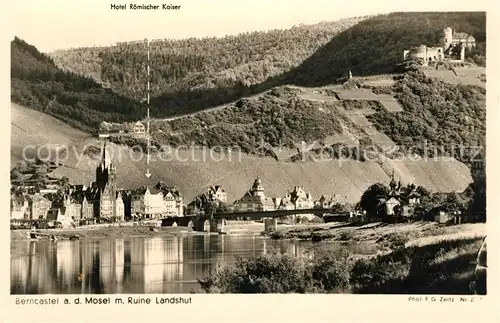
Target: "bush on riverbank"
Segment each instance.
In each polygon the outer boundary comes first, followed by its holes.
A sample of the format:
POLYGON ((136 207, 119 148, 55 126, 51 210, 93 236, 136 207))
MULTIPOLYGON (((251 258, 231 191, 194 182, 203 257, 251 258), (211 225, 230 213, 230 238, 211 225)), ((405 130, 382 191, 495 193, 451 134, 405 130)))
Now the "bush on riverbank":
POLYGON ((482 239, 481 237, 472 237, 473 238, 453 239, 445 240, 422 246, 414 246, 398 249, 388 254, 371 259, 360 259, 353 265, 350 277, 351 287, 354 293, 370 294, 374 293, 395 294, 470 294, 468 285, 473 279, 473 262, 479 250, 482 239))
POLYGON ((399 294, 469 294, 468 283, 473 280, 473 262, 481 245, 482 237, 464 237, 456 239, 446 239, 425 245, 415 245, 404 247, 405 239, 395 236, 392 240, 392 252, 372 257, 367 257, 355 260, 343 251, 312 250, 307 259, 299 260, 290 256, 273 253, 259 256, 246 260, 238 258, 235 266, 218 269, 199 282, 205 291, 211 293, 324 293, 399 294))
POLYGON ((317 255, 311 254, 309 260, 303 262, 296 258, 275 253, 260 255, 250 259, 244 259, 237 257, 235 267, 224 267, 214 271, 207 277, 198 281, 205 291, 211 293, 310 293, 347 292, 349 288, 349 267, 344 265, 348 262, 348 253, 341 251, 327 254, 321 253, 317 255))

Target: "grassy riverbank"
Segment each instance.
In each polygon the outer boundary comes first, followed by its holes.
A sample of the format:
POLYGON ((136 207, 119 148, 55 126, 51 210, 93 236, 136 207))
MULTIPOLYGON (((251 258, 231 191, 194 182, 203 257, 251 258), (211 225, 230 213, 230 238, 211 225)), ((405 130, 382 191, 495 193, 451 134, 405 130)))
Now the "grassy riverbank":
POLYGON ((468 285, 473 279, 474 261, 485 233, 485 224, 467 224, 451 227, 433 226, 425 227, 418 232, 409 230, 409 225, 391 225, 385 230, 379 229, 377 234, 355 233, 357 239, 372 237, 383 247, 379 254, 360 258, 349 254, 345 251, 336 251, 313 248, 308 258, 299 259, 275 253, 270 253, 245 260, 239 258, 235 267, 226 267, 218 269, 199 281, 205 291, 211 293, 325 293, 444 294, 470 294, 468 285))
POLYGON ((302 225, 282 225, 278 226, 278 230, 274 232, 264 232, 263 234, 273 239, 294 239, 318 241, 326 240, 339 241, 362 242, 384 243, 388 238, 397 233, 405 234, 409 240, 413 240, 428 237, 435 237, 452 234, 459 234, 471 236, 478 234, 484 234, 486 227, 484 223, 455 225, 453 226, 440 225, 434 222, 419 222, 395 224, 387 224, 379 222, 362 225, 356 225, 341 223, 308 224, 302 225))

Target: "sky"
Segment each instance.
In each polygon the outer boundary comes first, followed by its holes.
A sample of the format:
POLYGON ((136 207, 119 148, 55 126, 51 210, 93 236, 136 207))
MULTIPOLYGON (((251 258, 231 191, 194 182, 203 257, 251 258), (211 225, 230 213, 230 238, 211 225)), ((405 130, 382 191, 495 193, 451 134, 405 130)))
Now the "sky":
POLYGON ((416 1, 386 0, 382 1, 340 0, 164 0, 113 1, 109 0, 17 0, 8 2, 7 27, 11 37, 17 36, 44 52, 77 47, 107 45, 117 42, 161 38, 216 37, 250 31, 289 28, 296 25, 338 20, 343 18, 401 11, 420 11, 485 10, 486 0, 475 0, 472 8, 469 0, 422 0, 416 1), (129 3, 144 4, 172 4, 181 6, 180 10, 170 11, 119 11, 110 9, 110 3, 119 4, 129 3))

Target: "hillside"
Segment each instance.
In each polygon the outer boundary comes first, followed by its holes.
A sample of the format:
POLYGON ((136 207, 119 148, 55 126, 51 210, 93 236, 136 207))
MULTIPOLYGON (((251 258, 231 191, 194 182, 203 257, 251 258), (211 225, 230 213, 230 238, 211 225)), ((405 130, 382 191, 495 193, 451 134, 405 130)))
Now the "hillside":
POLYGON ((92 79, 65 72, 56 67, 52 59, 41 53, 33 46, 16 37, 11 43, 11 100, 25 107, 51 115, 71 125, 84 130, 94 130, 104 120, 115 120, 121 122, 137 119, 145 113, 141 105, 135 101, 103 87, 92 79))
MULTIPOLYGON (((423 44, 438 45, 443 27, 449 26, 476 36, 478 47, 471 52, 466 53, 467 57, 481 65, 485 65, 485 46, 486 34, 485 13, 479 12, 427 13, 395 13, 370 17, 355 18, 309 26, 301 26, 286 30, 278 30, 266 33, 259 32, 219 38, 156 41, 151 43, 151 60, 152 116, 160 118, 176 116, 203 110, 235 101, 242 97, 261 93, 274 87, 289 84, 305 86, 321 86, 334 83, 350 69, 355 76, 394 72, 396 63, 401 61, 403 50, 423 44)), ((140 99, 145 97, 145 43, 141 42, 101 48, 85 48, 56 52, 51 54, 59 67, 94 78, 126 96, 140 99)))
POLYGON ((285 82, 305 86, 320 86, 333 83, 350 69, 355 76, 366 75, 373 75, 394 72, 397 63, 401 62, 404 50, 423 44, 430 46, 436 46, 440 44, 443 28, 450 26, 455 30, 473 35, 476 39, 477 47, 471 51, 466 51, 466 57, 480 65, 485 66, 486 46, 486 12, 429 12, 413 13, 394 13, 372 17, 357 24, 332 38, 330 42, 317 51, 287 76, 285 82))
MULTIPOLYGON (((263 153, 278 158, 268 150, 291 149, 297 153, 297 148, 306 148, 330 153, 335 158, 339 158, 338 149, 351 146, 361 151, 375 147, 387 151, 397 147, 397 151, 406 154, 410 152, 429 157, 451 155, 466 163, 471 157, 466 150, 463 155, 459 149, 485 145, 486 124, 485 91, 482 87, 448 83, 428 77, 423 73, 414 72, 392 77, 392 85, 374 86, 368 81, 353 81, 354 87, 330 86, 319 88, 277 87, 260 95, 242 99, 218 109, 171 120, 153 120, 150 128, 154 146, 201 146, 238 149, 246 153, 255 154, 263 153)), ((114 142, 131 146, 142 143, 145 148, 145 139, 130 135, 113 137, 114 142)))
MULTIPOLYGON (((234 155, 231 160, 228 155, 214 154, 214 158, 207 157, 207 153, 199 150, 179 151, 176 155, 167 158, 156 154, 152 156, 150 168, 152 175, 148 180, 145 176, 146 168, 146 157, 125 147, 109 144, 109 151, 117 165, 117 177, 118 185, 123 188, 134 188, 146 184, 153 185, 160 179, 171 185, 177 186, 188 201, 206 189, 210 185, 223 185, 228 194, 228 200, 231 202, 242 196, 258 175, 262 180, 268 196, 283 196, 286 189, 293 189, 293 185, 303 185, 317 199, 323 194, 336 195, 343 201, 357 202, 365 189, 370 185, 377 182, 389 183, 392 170, 403 181, 413 181, 418 185, 423 185, 434 191, 463 191, 472 180, 468 168, 463 164, 446 160, 414 161, 409 160, 387 161, 382 165, 376 162, 343 161, 290 163, 291 162, 278 162, 272 158, 243 155, 239 158, 234 155)), ((59 177, 66 176, 72 181, 81 182, 83 177, 86 182, 93 180, 97 159, 84 155, 80 159, 72 158, 65 162, 65 167, 58 168, 52 175, 59 177)), ((95 139, 82 142, 79 151, 92 145, 98 145, 95 139)))
MULTIPOLYGON (((169 42, 173 51, 153 57, 156 65, 165 64, 168 77, 158 68, 153 80, 165 88, 157 88, 152 102, 155 119, 150 123, 153 143, 162 154, 154 154, 150 169, 153 175, 149 180, 144 175, 146 168, 145 157, 135 159, 137 152, 126 146, 110 145, 115 151, 119 185, 126 189, 162 180, 178 186, 188 200, 213 183, 224 185, 231 200, 239 198, 258 175, 262 178, 268 194, 282 197, 284 190, 302 184, 316 197, 321 194, 342 195, 347 201, 357 201, 367 187, 376 182, 388 182, 392 171, 405 182, 413 182, 435 191, 463 191, 472 180, 468 166, 470 152, 460 155, 457 146, 485 146, 485 83, 479 79, 469 83, 445 76, 458 82, 444 82, 427 76, 433 73, 414 72, 398 75, 357 76, 393 71, 395 61, 404 48, 432 42, 446 24, 474 34, 479 42, 478 56, 481 50, 482 13, 438 13, 398 14, 371 17, 338 34, 301 64, 304 53, 300 46, 318 41, 292 39, 284 51, 280 41, 294 34, 285 32, 257 33, 226 38, 169 42), (241 158, 210 158, 202 147, 241 150, 241 158), (271 53, 269 59, 280 72, 259 72, 259 50, 271 53), (349 67, 356 76, 344 84, 333 84, 349 67), (424 156, 428 147, 439 150, 418 160, 412 153, 424 156), (250 83, 242 82, 242 78, 227 77, 236 70, 250 83), (171 117, 216 107, 218 108, 178 118, 171 117), (174 150, 179 156, 168 156, 171 148, 184 146, 184 150, 174 150), (250 39, 264 46, 248 46, 250 39), (212 55, 213 62, 204 57, 206 51, 212 55), (441 157, 450 154, 455 157, 450 161, 441 157)), ((105 79, 111 88, 103 88, 96 80, 60 69, 49 57, 39 53, 35 48, 16 38, 12 43, 12 100, 32 110, 18 109, 24 125, 34 125, 35 141, 55 143, 63 137, 73 140, 71 144, 78 148, 53 175, 66 176, 76 183, 93 180, 96 156, 80 155, 87 148, 98 153, 99 142, 71 128, 95 129, 104 121, 115 122, 113 126, 131 128, 134 121, 145 118, 144 107, 135 100, 144 95, 138 90, 144 73, 142 43, 110 47, 106 53, 98 49, 80 49, 83 60, 73 57, 74 63, 85 67, 79 73, 98 67, 96 57, 108 63, 98 75, 115 75, 105 79), (68 126, 47 119, 46 124, 55 128, 54 137, 42 135, 49 130, 39 129, 38 117, 33 109, 67 122, 68 126)), ((114 143, 145 147, 146 141, 142 135, 121 134, 110 138, 114 143)), ((13 159, 18 158, 21 145, 28 141, 24 132, 13 126, 13 159)))
MULTIPOLYGON (((274 30, 266 32, 253 32, 219 38, 214 38, 171 40, 152 40, 150 44, 151 88, 151 96, 158 96, 168 93, 202 90, 218 89, 239 86, 245 87, 261 83, 270 78, 288 71, 301 63, 334 36, 368 17, 355 17, 332 22, 325 22, 313 25, 303 25, 284 30, 274 30)), ((146 43, 141 41, 126 43, 120 43, 115 46, 92 48, 82 48, 57 51, 50 54, 59 68, 90 77, 100 82, 107 83, 111 88, 124 95, 138 99, 145 97, 146 72, 145 68, 146 54, 146 43)))
MULTIPOLYGON (((384 162, 370 161, 343 160, 290 162, 285 160, 277 161, 272 158, 245 154, 239 155, 211 154, 198 149, 179 151, 175 155, 153 154, 150 167, 152 175, 150 179, 145 178, 146 166, 145 157, 127 147, 109 143, 109 151, 117 168, 117 178, 119 186, 123 188, 134 188, 147 184, 155 184, 159 179, 178 187, 188 201, 212 184, 219 184, 225 186, 230 201, 241 197, 258 175, 262 178, 267 194, 271 196, 282 196, 285 189, 290 189, 295 185, 304 185, 317 199, 322 194, 335 194, 343 200, 357 202, 365 189, 375 182, 389 182, 392 171, 405 182, 414 182, 435 191, 463 191, 472 180, 468 168, 462 163, 440 159, 427 161, 395 160, 386 159, 384 162)), ((89 138, 86 134, 74 129, 54 118, 32 110, 12 105, 13 124, 32 125, 29 135, 12 125, 12 157, 19 156, 24 144, 39 143, 52 143, 67 144, 71 147, 69 157, 61 161, 64 166, 58 168, 51 175, 57 177, 67 176, 72 183, 88 183, 94 179, 98 159, 100 143, 97 138, 89 138), (94 151, 96 154, 86 154, 85 151, 94 151), (47 129, 42 129, 42 125, 47 125, 47 129)), ((293 155, 293 149, 288 152, 293 155)))

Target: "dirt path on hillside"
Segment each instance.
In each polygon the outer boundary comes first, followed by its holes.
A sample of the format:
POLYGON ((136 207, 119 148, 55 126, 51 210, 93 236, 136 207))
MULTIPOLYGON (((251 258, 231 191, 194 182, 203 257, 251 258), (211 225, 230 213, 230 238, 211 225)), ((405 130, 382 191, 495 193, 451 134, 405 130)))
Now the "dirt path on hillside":
POLYGON ((182 118, 189 117, 202 113, 210 112, 214 112, 228 107, 243 99, 254 99, 259 97, 266 93, 264 92, 265 93, 260 93, 255 95, 242 97, 234 101, 221 105, 214 107, 208 108, 203 110, 181 115, 165 118, 152 118, 151 121, 171 121, 182 118))

